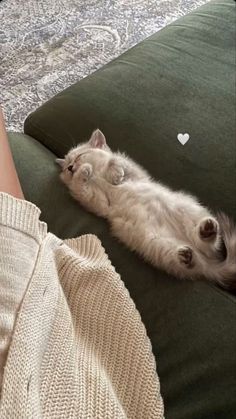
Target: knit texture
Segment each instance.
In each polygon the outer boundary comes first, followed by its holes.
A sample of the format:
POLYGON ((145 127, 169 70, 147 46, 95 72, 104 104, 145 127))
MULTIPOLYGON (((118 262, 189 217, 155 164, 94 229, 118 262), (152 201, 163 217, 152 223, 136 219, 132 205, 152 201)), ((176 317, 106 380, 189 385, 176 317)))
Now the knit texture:
POLYGON ((98 238, 92 235, 86 235, 63 242, 48 232, 45 224, 39 221, 40 211, 31 203, 15 199, 6 194, 0 193, 0 335, 0 376, 2 380, 0 411, 0 419, 41 418, 73 418, 90 419, 109 418, 158 419, 164 417, 162 400, 155 362, 150 343, 138 312, 123 283, 110 262, 98 238))

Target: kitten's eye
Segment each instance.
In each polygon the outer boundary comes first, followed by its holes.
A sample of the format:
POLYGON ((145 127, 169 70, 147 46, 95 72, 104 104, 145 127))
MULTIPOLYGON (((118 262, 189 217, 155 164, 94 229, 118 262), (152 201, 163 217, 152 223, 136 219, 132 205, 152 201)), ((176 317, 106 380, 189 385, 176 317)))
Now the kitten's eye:
POLYGON ((71 173, 73 170, 73 165, 69 165, 68 168, 68 169, 71 173))

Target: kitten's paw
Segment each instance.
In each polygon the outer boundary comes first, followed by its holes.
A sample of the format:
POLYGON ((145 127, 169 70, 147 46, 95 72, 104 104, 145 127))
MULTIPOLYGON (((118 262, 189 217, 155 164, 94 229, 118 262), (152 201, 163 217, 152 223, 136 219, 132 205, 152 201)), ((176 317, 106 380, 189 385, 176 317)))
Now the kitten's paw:
POLYGON ((109 168, 108 171, 108 175, 110 183, 114 185, 118 185, 122 183, 124 179, 124 174, 125 176, 124 170, 122 166, 117 164, 117 163, 110 162, 109 168))
POLYGON ((78 171, 78 175, 77 176, 85 182, 89 180, 91 177, 93 172, 92 165, 88 163, 84 163, 79 169, 78 171))
POLYGON ((202 240, 214 240, 216 237, 219 231, 219 226, 217 221, 212 217, 207 217, 209 218, 204 218, 199 224, 199 228, 198 226, 199 231, 199 235, 202 240))
POLYGON ((189 246, 185 245, 178 248, 178 253, 177 251, 178 257, 178 259, 180 263, 185 265, 187 268, 191 268, 194 266, 193 259, 193 252, 191 248, 189 246))
POLYGON ((124 179, 124 173, 123 168, 121 173, 116 173, 118 174, 114 175, 113 180, 113 185, 118 185, 122 183, 124 179))

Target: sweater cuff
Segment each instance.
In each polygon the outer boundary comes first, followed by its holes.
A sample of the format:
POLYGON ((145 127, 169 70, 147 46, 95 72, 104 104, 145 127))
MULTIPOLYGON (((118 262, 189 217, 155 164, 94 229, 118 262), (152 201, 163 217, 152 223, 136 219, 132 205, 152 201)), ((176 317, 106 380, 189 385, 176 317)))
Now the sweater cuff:
POLYGON ((34 239, 40 243, 43 240, 47 233, 47 227, 46 223, 39 221, 39 217, 41 212, 37 206, 28 201, 16 198, 6 193, 0 192, 0 224, 10 228, 18 230, 33 237, 34 239))

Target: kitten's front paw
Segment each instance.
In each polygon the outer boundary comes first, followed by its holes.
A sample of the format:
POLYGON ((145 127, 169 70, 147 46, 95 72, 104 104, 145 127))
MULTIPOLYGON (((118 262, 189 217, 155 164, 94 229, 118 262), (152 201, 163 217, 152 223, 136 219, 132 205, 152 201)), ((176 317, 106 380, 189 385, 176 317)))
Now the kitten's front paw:
POLYGON ((198 229, 200 238, 203 240, 214 240, 216 237, 219 231, 219 227, 218 223, 214 218, 210 217, 206 218, 204 218, 199 224, 198 229))
POLYGON ((78 172, 77 177, 78 177, 84 181, 84 182, 88 181, 91 177, 93 172, 92 165, 88 163, 84 163, 78 170, 78 172))
POLYGON ((113 182, 111 182, 115 185, 118 185, 122 183, 124 179, 124 171, 121 167, 121 169, 120 173, 117 172, 113 177, 113 182))
POLYGON ((193 252, 191 248, 189 246, 185 245, 178 248, 178 252, 177 253, 179 262, 184 265, 188 268, 192 268, 194 266, 193 259, 193 252))
POLYGON ((124 179, 124 175, 125 175, 123 167, 117 163, 111 162, 108 169, 108 176, 110 183, 114 185, 118 185, 122 183, 124 179))

